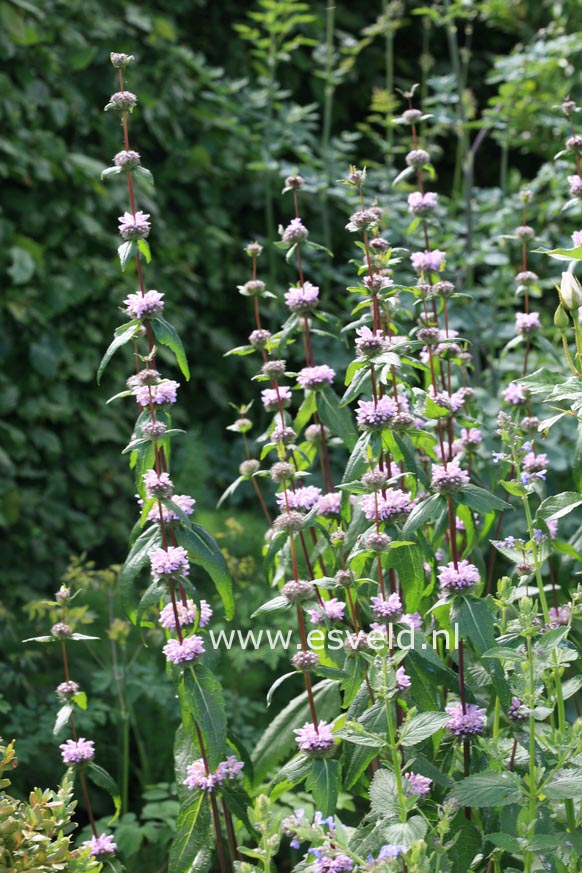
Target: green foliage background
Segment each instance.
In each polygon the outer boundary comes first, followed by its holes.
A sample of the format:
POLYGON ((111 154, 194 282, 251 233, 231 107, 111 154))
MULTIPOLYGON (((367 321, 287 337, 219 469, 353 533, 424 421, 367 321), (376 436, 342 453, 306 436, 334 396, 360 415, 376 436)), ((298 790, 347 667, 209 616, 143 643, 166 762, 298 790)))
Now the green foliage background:
MULTIPOLYGON (((182 388, 176 424, 190 429, 178 451, 173 470, 181 491, 192 494, 210 527, 221 531, 224 518, 213 513, 217 497, 236 475, 240 446, 223 431, 233 416, 227 402, 248 402, 253 395, 239 359, 223 358, 224 351, 245 341, 250 326, 246 304, 235 288, 249 277, 243 245, 251 239, 273 240, 278 223, 290 217, 279 197, 282 177, 296 167, 307 178, 306 221, 315 239, 345 251, 345 222, 351 209, 337 180, 352 162, 375 168, 374 183, 399 233, 408 224, 402 192, 392 192, 392 141, 401 158, 404 147, 387 122, 399 105, 387 91, 385 33, 393 28, 396 85, 404 89, 421 80, 424 106, 435 114, 434 152, 440 151, 438 191, 451 198, 450 250, 475 299, 471 327, 480 343, 484 378, 494 379, 495 344, 511 336, 511 324, 503 325, 503 307, 510 305, 515 264, 495 239, 517 224, 515 192, 537 174, 538 227, 546 225, 547 240, 565 240, 556 216, 564 199, 565 164, 547 169, 564 136, 556 106, 568 93, 580 97, 579 3, 502 0, 474 3, 336 3, 334 54, 325 51, 325 3, 272 2, 173 0, 123 4, 106 0, 0 0, 0 275, 0 539, 2 648, 8 662, 0 693, 28 697, 12 717, 41 719, 42 704, 18 674, 39 662, 22 655, 23 603, 55 590, 71 554, 89 553, 99 568, 122 562, 135 513, 131 473, 120 453, 131 431, 135 411, 130 404, 106 406, 107 398, 121 389, 130 358, 116 360, 96 387, 96 367, 118 321, 116 308, 135 287, 131 271, 121 278, 116 253, 116 219, 126 208, 126 189, 115 181, 102 182, 99 174, 120 147, 120 130, 101 112, 116 84, 108 52, 125 51, 137 57, 127 83, 141 101, 131 125, 132 144, 154 175, 156 188, 139 187, 139 206, 153 215, 151 285, 166 293, 168 310, 186 346, 193 376, 182 388), (465 201, 457 141, 466 147, 483 123, 491 126, 475 165, 475 238, 468 247, 463 228, 465 201), (470 49, 466 83, 459 103, 447 13, 454 20, 461 48, 470 49)), ((314 265, 310 278, 323 284, 339 309, 345 283, 341 256, 330 266, 314 265)), ((282 294, 291 275, 280 258, 266 253, 263 264, 272 288, 282 294)), ((154 706, 141 692, 154 681, 147 672, 136 680, 136 708, 154 706)), ((249 621, 253 585, 248 572, 238 575, 242 592, 252 592, 240 624, 249 621)), ((250 700, 263 692, 249 671, 242 685, 250 700)), ((240 513, 252 496, 239 490, 229 512, 240 513)), ((140 777, 143 784, 163 778, 163 766, 140 777)), ((107 688, 107 664, 94 690, 107 688)), ((231 544, 233 567, 245 557, 231 544)), ((254 530, 254 553, 259 551, 260 535, 254 530)))
MULTIPOLYGON (((138 59, 128 84, 139 93, 140 107, 132 126, 133 143, 155 175, 156 189, 139 191, 141 207, 153 214, 153 281, 166 295, 191 357, 193 380, 182 392, 181 415, 195 425, 180 459, 182 482, 209 508, 234 469, 233 450, 223 436, 228 400, 244 401, 236 365, 221 354, 246 336, 240 326, 243 304, 234 289, 246 276, 242 244, 266 233, 264 209, 266 187, 276 203, 281 173, 295 165, 334 181, 350 160, 382 161, 370 100, 380 101, 384 81, 383 26, 371 27, 381 10, 337 3, 336 22, 340 40, 328 85, 337 86, 332 123, 332 142, 323 171, 320 121, 325 79, 321 60, 325 4, 307 4, 314 20, 292 27, 295 51, 283 53, 270 83, 259 40, 248 44, 258 23, 236 34, 254 4, 177 0, 139 4, 102 1, 0 2, 0 92, 2 207, 0 215, 0 270, 3 275, 0 390, 1 438, 0 524, 4 532, 0 554, 9 602, 27 599, 31 591, 51 591, 71 552, 88 551, 103 565, 122 558, 133 509, 127 468, 119 452, 129 430, 133 409, 105 406, 106 398, 120 388, 119 368, 111 368, 99 390, 94 383, 96 366, 116 321, 115 308, 133 287, 132 275, 120 277, 115 255, 116 216, 126 207, 124 186, 100 181, 100 172, 121 144, 114 125, 104 123, 102 108, 116 83, 107 57, 111 49, 133 52, 138 59)), ((520 159, 526 173, 554 151, 547 133, 556 122, 551 102, 560 97, 576 4, 564 4, 549 31, 563 40, 549 52, 544 40, 532 54, 545 75, 514 45, 548 22, 556 4, 484 3, 452 7, 474 19, 469 104, 482 111, 490 100, 500 135, 511 145, 527 145, 529 154, 520 159), (497 80, 487 85, 482 73, 492 67, 494 51, 509 54, 497 80)), ((407 87, 425 72, 442 78, 451 68, 437 3, 424 11, 416 4, 383 4, 396 21, 396 84, 407 87), (430 32, 429 55, 422 53, 422 33, 430 32)), ((332 240, 342 239, 342 203, 332 216, 332 240)), ((294 3, 278 3, 280 21, 289 21, 294 3)), ((450 131, 450 108, 441 104, 443 133, 450 131)), ((445 186, 453 168, 446 159, 440 168, 445 186)), ((310 217, 317 235, 318 213, 310 217)))

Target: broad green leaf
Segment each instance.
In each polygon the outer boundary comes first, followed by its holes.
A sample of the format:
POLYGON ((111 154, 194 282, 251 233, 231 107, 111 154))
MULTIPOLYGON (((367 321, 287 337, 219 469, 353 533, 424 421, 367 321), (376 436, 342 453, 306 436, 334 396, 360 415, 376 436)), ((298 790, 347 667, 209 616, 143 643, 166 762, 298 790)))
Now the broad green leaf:
MULTIPOLYGON (((460 636, 468 641, 480 657, 488 650, 494 649, 495 643, 494 615, 490 599, 478 600, 472 597, 456 598, 454 610, 451 615, 452 622, 457 622, 460 636)), ((492 675, 494 685, 503 705, 508 705, 510 694, 501 663, 494 661, 488 665, 488 670, 492 675)))
POLYGON ((425 575, 421 549, 416 545, 403 545, 402 547, 391 549, 387 555, 386 567, 394 569, 397 573, 398 579, 403 590, 406 612, 413 612, 418 608, 425 585, 425 575))
POLYGON ((582 504, 582 494, 575 492, 563 492, 563 493, 547 498, 540 505, 538 511, 538 515, 547 521, 558 519, 568 514, 574 509, 582 504))
POLYGON ((519 804, 523 801, 522 786, 520 778, 516 774, 509 772, 481 774, 473 775, 461 780, 451 791, 451 796, 455 798, 461 806, 472 807, 488 807, 503 806, 515 803, 519 804))
POLYGON ((53 731, 54 735, 58 734, 68 723, 74 708, 71 704, 67 702, 58 711, 53 731))
POLYGON ((115 813, 112 819, 110 819, 109 824, 113 823, 119 816, 121 809, 121 796, 116 783, 112 776, 102 767, 90 760, 87 765, 87 774, 93 783, 107 792, 113 800, 115 808, 115 813))
MULTIPOLYGON (((345 790, 351 789, 360 778, 372 760, 377 756, 380 746, 358 745, 347 743, 342 751, 343 768, 345 773, 343 786, 345 790)), ((358 723, 365 729, 365 733, 382 737, 387 737, 387 724, 385 704, 377 703, 365 709, 358 719, 358 723)), ((369 704, 367 689, 363 698, 365 706, 369 704)), ((358 696, 353 703, 357 705, 358 696)))
POLYGON ((150 607, 158 605, 161 599, 167 590, 167 585, 162 579, 151 583, 141 598, 137 610, 135 623, 137 627, 141 627, 141 620, 144 614, 150 607))
POLYGON ((368 466, 368 449, 370 442, 370 433, 364 432, 358 439, 348 460, 344 475, 343 482, 351 482, 359 479, 368 466))
POLYGON ((452 865, 451 873, 467 873, 471 868, 473 859, 479 854, 482 849, 483 838, 479 829, 470 821, 466 819, 464 811, 460 810, 453 822, 450 832, 455 834, 453 844, 447 853, 451 859, 452 865))
POLYGON ((213 672, 203 664, 199 663, 186 669, 183 676, 183 700, 188 709, 191 716, 201 731, 210 768, 214 770, 224 757, 226 745, 226 718, 221 684, 213 672))
POLYGON ((140 329, 142 323, 136 320, 122 326, 123 330, 116 330, 114 338, 103 356, 98 368, 97 375, 97 383, 100 384, 102 375, 107 365, 116 351, 122 346, 132 340, 140 329))
POLYGON ((506 510, 514 508, 505 501, 486 490, 474 485, 470 484, 462 487, 455 496, 457 502, 467 506, 477 512, 486 513, 496 510, 506 510))
POLYGON ((513 853, 521 852, 523 849, 522 843, 515 837, 506 833, 501 832, 497 833, 488 834, 486 839, 496 846, 503 849, 508 852, 513 853))
POLYGON ((270 795, 272 800, 276 799, 277 797, 295 787, 305 780, 311 771, 312 759, 305 755, 298 755, 278 770, 270 784, 270 795))
POLYGON ((557 800, 578 798, 582 797, 582 769, 575 769, 574 768, 560 770, 554 773, 549 781, 544 785, 542 793, 546 795, 550 800, 557 800))
POLYGON ((400 742, 406 748, 419 744, 432 735, 443 728, 449 719, 449 717, 446 713, 438 712, 422 712, 409 719, 405 722, 400 730, 400 742))
POLYGON ((312 795, 316 809, 321 811, 324 817, 335 814, 339 790, 339 761, 326 758, 312 759, 311 770, 306 781, 305 787, 312 795))
MULTIPOLYGON (((252 758, 255 770, 255 778, 258 784, 285 756, 296 749, 294 730, 312 721, 306 692, 303 692, 295 698, 276 716, 257 743, 252 758)), ((313 693, 319 719, 331 721, 336 717, 340 709, 340 701, 337 683, 330 680, 324 680, 313 687, 313 693)))
POLYGON ((137 246, 140 253, 145 259, 148 265, 151 261, 151 251, 149 243, 145 239, 141 239, 137 241, 137 246))
POLYGON ((189 527, 182 527, 178 532, 178 540, 187 549, 190 561, 203 567, 210 576, 222 601, 227 619, 231 619, 234 614, 234 600, 231 577, 223 555, 213 537, 201 526, 191 522, 189 527))
POLYGON ((351 452, 356 445, 358 438, 351 411, 344 407, 341 407, 339 399, 335 393, 330 389, 325 389, 317 393, 317 411, 321 420, 330 430, 333 435, 340 437, 347 449, 351 452))
POLYGON ((499 482, 503 488, 511 495, 519 497, 523 497, 527 495, 527 490, 524 485, 514 481, 507 481, 503 480, 499 482))
POLYGON ((433 494, 432 496, 418 504, 412 511, 403 528, 403 533, 406 535, 415 531, 426 524, 437 520, 446 510, 446 502, 445 498, 438 494, 433 494))
POLYGON ((394 818, 398 816, 398 807, 396 783, 394 773, 386 769, 378 769, 375 774, 370 785, 369 793, 371 808, 371 814, 380 818, 394 818))
POLYGON ((129 612, 131 608, 131 595, 135 579, 148 562, 148 556, 151 551, 161 545, 161 534, 158 525, 153 525, 140 533, 119 573, 118 584, 120 594, 125 611, 129 612))
POLYGON ((390 844, 402 846, 406 852, 417 841, 423 839, 427 830, 427 823, 420 815, 414 815, 404 823, 397 823, 389 825, 384 832, 384 842, 390 844))
POLYGON ((158 343, 167 347, 174 353, 178 365, 186 380, 190 380, 190 372, 183 345, 181 340, 177 332, 173 326, 161 316, 157 316, 151 320, 152 329, 155 338, 158 343))
POLYGON ((574 260, 582 260, 582 246, 577 246, 575 247, 566 249, 562 248, 558 248, 546 251, 536 250, 538 252, 542 253, 559 260, 569 261, 574 260))
POLYGON ((126 266, 133 254, 135 247, 134 243, 131 241, 126 241, 121 244, 118 248, 118 254, 120 261, 122 271, 125 271, 126 266))
POLYGON ((181 808, 176 821, 174 838, 170 850, 168 873, 207 873, 211 868, 213 842, 213 833, 209 797, 203 792, 196 791, 187 799, 181 808))

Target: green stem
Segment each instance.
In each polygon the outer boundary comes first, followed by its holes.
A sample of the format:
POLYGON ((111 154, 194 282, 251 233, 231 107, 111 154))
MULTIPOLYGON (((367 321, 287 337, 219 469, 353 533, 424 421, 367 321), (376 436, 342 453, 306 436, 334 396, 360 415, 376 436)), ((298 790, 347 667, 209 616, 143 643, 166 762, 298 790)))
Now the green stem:
MULTIPOLYGON (((533 543, 533 548, 536 580, 545 624, 550 625, 550 616, 541 573, 541 565, 537 545, 533 539, 534 535, 533 520, 527 496, 522 498, 524 506, 530 539, 533 543)), ((555 651, 552 651, 552 658, 554 663, 553 678, 553 686, 555 694, 558 718, 558 728, 561 734, 565 737, 566 725, 566 718, 562 687, 558 673, 559 668, 555 651)), ((573 800, 565 800, 565 805, 568 828, 572 831, 575 827, 575 814, 573 800)))
MULTIPOLYGON (((393 768, 396 782, 400 820, 403 825, 406 821, 405 798, 402 779, 401 765, 401 761, 396 734, 396 730, 391 708, 391 701, 386 694, 385 701, 385 705, 389 743, 391 752, 393 768)), ((384 684, 387 684, 387 669, 386 659, 384 659, 384 684)))
MULTIPOLYGON (((493 727, 493 738, 494 740, 498 739, 500 730, 500 720, 501 704, 499 696, 496 694, 493 727)), ((507 613, 507 608, 502 606, 501 617, 501 624, 500 628, 502 637, 504 634, 506 629, 507 613)))
MULTIPOLYGON (((537 812, 536 774, 535 747, 536 740, 535 735, 535 719, 534 715, 535 685, 534 663, 530 636, 526 640, 529 674, 530 697, 529 704, 529 792, 530 790, 529 804, 530 829, 528 833, 529 839, 535 835, 535 827, 537 812)), ((524 859, 526 872, 531 870, 533 856, 531 852, 527 852, 524 859)))
POLYGON ((579 320, 577 311, 574 310, 573 317, 576 347, 576 356, 578 360, 577 374, 580 375, 580 370, 582 370, 582 326, 579 320))
POLYGON ((550 624, 550 619, 548 605, 546 595, 544 590, 537 545, 534 539, 534 531, 533 520, 527 494, 522 499, 527 522, 529 535, 533 545, 533 549, 536 581, 545 624, 550 624))
POLYGON ((565 332, 562 332, 561 335, 563 347, 565 355, 568 365, 570 369, 576 376, 580 376, 581 374, 574 364, 569 348, 567 336, 565 332))

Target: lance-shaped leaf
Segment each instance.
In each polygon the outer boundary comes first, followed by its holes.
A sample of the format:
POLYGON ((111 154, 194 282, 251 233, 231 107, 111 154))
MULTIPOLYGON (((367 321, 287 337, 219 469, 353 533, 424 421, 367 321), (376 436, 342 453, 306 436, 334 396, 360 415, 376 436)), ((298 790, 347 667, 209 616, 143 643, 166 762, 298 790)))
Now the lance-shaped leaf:
POLYGON ((161 544, 161 535, 158 525, 152 525, 138 536, 120 572, 118 579, 118 585, 123 605, 127 613, 131 608, 131 596, 134 582, 138 574, 147 565, 149 553, 161 544))
POLYGON ((188 381, 190 378, 190 372, 182 342, 177 332, 173 326, 161 316, 157 316, 151 320, 152 329, 156 340, 159 344, 167 347, 174 353, 178 365, 182 373, 188 381))
POLYGON ((201 732, 210 768, 214 770, 224 757, 226 746, 226 720, 222 688, 219 681, 211 670, 202 664, 198 664, 185 670, 183 680, 183 702, 188 708, 189 713, 198 726, 201 732))
POLYGON ((195 791, 192 796, 188 797, 181 807, 175 824, 175 834, 170 851, 168 873, 207 873, 211 868, 213 837, 210 803, 209 797, 203 792, 195 791))
POLYGON ((335 814, 339 790, 340 770, 339 760, 325 758, 312 760, 310 773, 307 778, 305 787, 312 795, 316 809, 321 811, 325 817, 335 814))
POLYGON ((109 824, 113 823, 119 816, 121 809, 121 796, 116 783, 112 776, 102 767, 90 760, 87 765, 87 774, 93 783, 107 792, 111 797, 114 803, 115 809, 115 814, 109 822, 109 824))
POLYGON ((98 368, 97 375, 97 383, 100 384, 102 375, 107 365, 116 351, 121 347, 132 340, 140 330, 142 323, 138 320, 134 320, 117 328, 114 333, 114 338, 103 356, 98 368))
POLYGON ((179 541, 188 551, 189 558, 193 563, 203 567, 211 578, 222 601, 227 619, 231 619, 234 614, 234 598, 231 577, 224 558, 214 538, 200 525, 190 522, 188 527, 182 527, 178 534, 179 541))

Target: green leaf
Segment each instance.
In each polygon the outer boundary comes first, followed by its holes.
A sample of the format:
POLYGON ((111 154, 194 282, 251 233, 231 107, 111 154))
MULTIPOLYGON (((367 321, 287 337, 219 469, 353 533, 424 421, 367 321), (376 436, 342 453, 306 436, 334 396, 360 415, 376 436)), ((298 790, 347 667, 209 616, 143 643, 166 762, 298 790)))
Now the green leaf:
POLYGON ((486 490, 474 485, 470 484, 462 487, 455 496, 457 502, 467 506, 478 512, 487 513, 496 510, 506 510, 514 508, 505 501, 486 490))
POLYGON ((234 601, 232 581, 226 562, 214 538, 201 526, 191 522, 189 527, 182 527, 178 533, 178 538, 182 545, 187 549, 190 560, 194 563, 204 568, 211 578, 222 601, 227 619, 231 619, 234 614, 234 601))
POLYGON ((83 691, 79 691, 72 699, 75 704, 82 710, 85 711, 87 708, 88 702, 87 698, 87 694, 83 691))
POLYGON ((284 793, 300 784, 308 776, 311 771, 312 759, 305 755, 298 755, 278 770, 270 783, 269 792, 272 800, 284 793))
POLYGON ((213 840, 213 833, 209 797, 203 792, 197 792, 189 796, 181 807, 176 821, 174 838, 170 850, 168 873, 207 873, 211 868, 213 840))
POLYGON ((214 770, 223 758, 226 746, 226 718, 221 684, 212 671, 200 663, 185 670, 183 678, 183 701, 188 708, 189 712, 201 731, 210 768, 214 770))
POLYGON ((290 603, 288 599, 282 595, 278 595, 260 606, 252 613, 251 618, 253 618, 262 613, 287 609, 290 607, 290 603))
POLYGON ((519 383, 527 387, 532 394, 546 394, 557 385, 562 383, 564 380, 563 374, 554 372, 542 367, 530 375, 519 380, 519 383))
POLYGON ((419 744, 432 735, 443 728, 449 719, 449 715, 441 712, 422 712, 407 720, 402 727, 400 731, 400 742, 406 748, 419 744))
POLYGON ((293 424, 294 429, 298 434, 302 431, 316 411, 316 392, 309 392, 306 395, 299 409, 293 424))
POLYGON ((464 811, 460 811, 452 822, 451 833, 455 834, 452 847, 447 851, 452 863, 451 873, 467 873, 471 868, 472 862, 482 849, 482 835, 472 822, 468 821, 465 817, 464 811))
POLYGON ((390 771, 386 769, 378 769, 374 775, 370 786, 369 793, 371 808, 371 814, 380 818, 392 818, 398 816, 398 808, 396 782, 394 774, 390 771))
POLYGON ((150 607, 158 605, 160 600, 167 589, 167 584, 162 580, 158 580, 151 583, 141 598, 137 610, 135 623, 137 627, 141 627, 141 620, 144 614, 150 607))
POLYGON ((370 434, 366 432, 360 435, 352 451, 347 463, 344 475, 343 482, 350 482, 354 481, 360 477, 367 467, 368 459, 367 455, 370 442, 370 434))
POLYGON ((137 241, 137 247, 139 251, 145 259, 148 265, 151 261, 151 251, 149 243, 145 239, 141 239, 137 241))
POLYGON ((358 436, 350 410, 340 406, 340 401, 336 394, 330 389, 325 389, 317 393, 317 411, 323 423, 331 430, 332 434, 340 437, 349 451, 353 450, 358 440, 358 436))
POLYGON ((97 383, 100 384, 102 375, 107 365, 116 351, 122 346, 131 341, 137 334, 141 327, 141 321, 135 320, 126 325, 124 325, 117 329, 113 340, 104 354, 97 371, 97 383))
POLYGON ((186 380, 190 380, 190 373, 183 345, 175 328, 161 316, 157 316, 151 320, 152 328, 156 341, 160 344, 169 348, 174 354, 179 367, 186 380))
POLYGON ((517 482, 513 481, 499 481, 505 491, 514 496, 523 497, 527 495, 527 489, 521 484, 517 482))
POLYGON ((519 840, 515 837, 503 832, 495 833, 487 835, 487 840, 497 847, 501 848, 510 853, 517 853, 521 852, 523 847, 519 840))
MULTIPOLYGON (((296 749, 294 730, 311 721, 307 692, 303 692, 295 698, 276 716, 257 743, 252 757, 255 771, 255 777, 257 784, 290 752, 296 749)), ((336 717, 340 709, 340 701, 337 683, 330 680, 324 680, 313 687, 313 693, 319 718, 329 722, 336 717)))
POLYGON ((110 795, 114 803, 115 809, 115 813, 113 817, 109 822, 110 825, 118 818, 121 810, 121 796, 116 783, 112 776, 103 768, 92 761, 87 763, 87 773, 92 782, 110 795))
MULTIPOLYGON (((344 789, 349 790, 356 784, 372 760, 376 758, 382 742, 380 738, 375 746, 356 745, 350 742, 342 749, 342 757, 344 764, 345 775, 344 780, 344 789)), ((364 728, 366 733, 383 737, 387 735, 387 723, 385 706, 380 702, 365 709, 358 719, 358 723, 364 728)), ((369 703, 368 691, 364 684, 363 701, 359 691, 351 708, 363 704, 367 707, 369 703)), ((350 713, 348 709, 348 720, 350 713)))
POLYGON ((558 519, 568 514, 574 509, 582 504, 582 494, 575 492, 563 492, 561 494, 546 498, 539 507, 538 511, 538 515, 547 521, 558 519))
POLYGON ((383 841, 390 844, 402 846, 406 852, 417 841, 423 839, 427 830, 427 823, 420 815, 413 816, 404 823, 396 823, 388 826, 383 834, 383 841))
POLYGON ((112 166, 103 170, 101 174, 101 179, 103 180, 111 176, 120 174, 122 171, 122 167, 112 166))
POLYGON ((386 569, 395 569, 403 590, 406 612, 415 612, 422 597, 422 593, 425 586, 425 574, 421 550, 419 546, 402 545, 401 547, 392 549, 387 553, 386 569))
POLYGON ((456 601, 455 609, 451 619, 458 622, 460 635, 469 641, 477 653, 481 655, 495 646, 494 617, 490 602, 486 600, 479 600, 470 597, 460 598, 456 601))
POLYGON ((437 520, 446 509, 446 501, 440 494, 433 494, 432 496, 418 504, 412 511, 403 528, 404 535, 408 535, 424 525, 437 520))
POLYGON ((311 792, 316 809, 321 811, 325 817, 333 815, 336 808, 339 790, 339 761, 324 758, 312 760, 311 771, 307 778, 305 786, 306 790, 311 792))
POLYGON ((130 600, 134 581, 139 573, 148 562, 148 556, 151 551, 161 545, 161 534, 158 525, 153 525, 140 533, 119 573, 118 584, 123 606, 126 612, 130 612, 131 606, 130 600))
POLYGON ((58 734, 68 723, 74 708, 70 703, 65 703, 58 711, 53 731, 54 735, 58 734))
POLYGON ((523 801, 521 780, 516 774, 508 772, 480 774, 470 776, 457 783, 451 792, 451 796, 455 798, 461 806, 472 807, 487 807, 504 806, 515 803, 520 805, 523 801))
POLYGON ((118 254, 120 261, 122 271, 124 271, 133 253, 134 249, 134 243, 131 241, 126 241, 121 244, 118 248, 118 254))
POLYGON ((582 797, 582 769, 565 769, 557 771, 553 774, 549 782, 544 785, 543 792, 550 800, 555 800, 570 799, 582 797))
POLYGON ((556 259, 568 261, 573 260, 582 260, 582 245, 568 249, 560 248, 553 249, 548 251, 536 250, 534 251, 545 254, 556 259))

